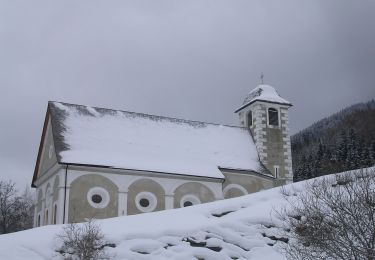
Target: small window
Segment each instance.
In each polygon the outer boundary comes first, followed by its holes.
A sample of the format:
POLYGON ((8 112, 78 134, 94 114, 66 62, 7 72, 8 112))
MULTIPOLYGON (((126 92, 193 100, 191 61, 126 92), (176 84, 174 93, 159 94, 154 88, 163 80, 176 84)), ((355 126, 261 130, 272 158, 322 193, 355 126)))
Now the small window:
POLYGON ((279 166, 274 166, 275 179, 276 178, 280 177, 279 176, 279 166))
POLYGON ((252 111, 249 111, 248 115, 247 116, 247 123, 248 127, 250 127, 254 124, 253 123, 252 111))
POLYGON ((54 207, 53 218, 53 224, 57 224, 57 206, 55 203, 54 207))
POLYGON ((268 114, 269 124, 271 126, 277 126, 279 125, 278 112, 277 110, 273 108, 269 108, 268 110, 268 114))
POLYGON ((144 198, 143 197, 140 201, 140 205, 143 207, 148 207, 150 205, 150 201, 148 199, 144 198))
POLYGON ((48 214, 48 210, 46 210, 45 215, 45 221, 44 222, 46 226, 48 223, 48 216, 49 218, 48 214))
POLYGON ((54 146, 50 145, 48 155, 49 159, 51 159, 53 155, 53 147, 54 146))
POLYGON ((39 213, 37 223, 37 227, 40 227, 41 223, 40 224, 41 220, 41 217, 39 213))
POLYGON ((94 194, 92 197, 92 201, 97 204, 101 202, 102 202, 103 199, 101 198, 103 197, 98 194, 94 194))

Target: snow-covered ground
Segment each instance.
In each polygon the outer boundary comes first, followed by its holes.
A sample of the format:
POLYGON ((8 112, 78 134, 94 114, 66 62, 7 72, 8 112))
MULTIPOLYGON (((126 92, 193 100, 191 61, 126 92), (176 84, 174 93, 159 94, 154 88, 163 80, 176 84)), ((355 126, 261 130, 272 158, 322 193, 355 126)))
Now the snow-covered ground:
MULTIPOLYGON (((116 248, 109 250, 115 254, 115 259, 211 259, 285 259, 271 244, 276 244, 273 240, 263 237, 262 233, 267 232, 267 228, 271 223, 270 214, 273 208, 281 205, 283 201, 280 188, 268 190, 234 199, 225 200, 184 208, 109 219, 98 221, 108 240, 116 244, 116 248)), ((11 234, 0 236, 0 259, 59 259, 54 251, 57 243, 54 237, 61 231, 62 225, 55 226, 51 225, 11 234)))
MULTIPOLYGON (((114 259, 180 259, 203 259, 207 260, 234 259, 257 259, 280 260, 285 258, 280 252, 280 246, 284 242, 278 241, 277 228, 273 227, 278 221, 275 211, 286 203, 283 197, 281 187, 268 190, 236 198, 184 208, 102 220, 98 221, 108 241, 117 244, 116 248, 110 249, 110 253, 114 255, 114 259)), ((61 233, 62 225, 51 225, 11 234, 0 236, 0 259, 60 259, 54 251, 57 247, 56 234, 61 233)), ((286 189, 292 189, 294 194, 302 191, 304 182, 287 185, 286 189)))

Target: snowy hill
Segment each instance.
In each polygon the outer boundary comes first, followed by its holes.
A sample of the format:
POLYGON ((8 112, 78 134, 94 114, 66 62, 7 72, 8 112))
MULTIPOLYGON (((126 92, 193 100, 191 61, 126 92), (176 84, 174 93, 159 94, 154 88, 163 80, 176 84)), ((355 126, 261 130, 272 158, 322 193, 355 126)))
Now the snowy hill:
MULTIPOLYGON (((108 219, 99 221, 100 225, 108 240, 114 243, 118 246, 110 251, 116 255, 114 259, 234 259, 285 259, 272 245, 279 243, 261 235, 273 229, 268 227, 271 223, 270 214, 273 208, 282 204, 283 200, 279 187, 269 190, 233 199, 226 200, 184 208, 146 214, 108 219)), ((47 226, 11 234, 0 236, 0 259, 59 259, 54 251, 56 247, 55 235, 61 231, 62 225, 57 226, 47 226)))
MULTIPOLYGON (((266 228, 271 224, 270 213, 274 207, 283 203, 280 187, 269 190, 233 199, 226 200, 185 208, 145 214, 115 218, 98 221, 108 240, 118 246, 110 251, 115 254, 115 259, 233 259, 285 259, 272 245, 279 243, 262 235, 262 233, 272 232, 272 228, 266 228)), ((62 225, 56 226, 47 226, 11 234, 0 236, 0 259, 59 259, 54 251, 56 247, 55 235, 61 231, 62 225)))
MULTIPOLYGON (((102 220, 98 221, 108 241, 116 244, 116 248, 110 249, 109 253, 113 255, 115 259, 180 259, 203 259, 207 260, 234 259, 257 259, 280 260, 286 258, 279 252, 285 238, 279 236, 278 229, 273 225, 280 225, 275 210, 279 209, 286 203, 283 196, 285 192, 280 187, 232 199, 225 200, 184 208, 102 220)), ((61 233, 62 225, 52 225, 0 236, 0 259, 27 259, 31 260, 44 259, 61 259, 54 251, 57 247, 56 234, 61 233)), ((304 181, 285 186, 286 190, 293 189, 293 196, 303 190, 304 181)))

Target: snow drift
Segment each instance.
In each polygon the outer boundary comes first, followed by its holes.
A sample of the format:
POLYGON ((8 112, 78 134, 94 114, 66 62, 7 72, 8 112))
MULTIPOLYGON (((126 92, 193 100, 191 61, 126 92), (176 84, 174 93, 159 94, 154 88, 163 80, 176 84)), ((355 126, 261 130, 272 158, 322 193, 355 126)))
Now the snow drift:
MULTIPOLYGON (((118 245, 109 251, 117 259, 207 259, 257 259, 280 260, 285 258, 280 252, 280 246, 283 242, 277 237, 277 228, 273 226, 278 224, 278 219, 275 212, 286 203, 281 187, 244 196, 190 207, 102 220, 97 220, 108 241, 118 245)), ((62 259, 54 251, 58 246, 55 236, 62 231, 63 225, 52 225, 0 236, 0 259, 62 259)), ((292 189, 295 194, 303 191, 304 182, 284 186, 288 189, 292 189)))

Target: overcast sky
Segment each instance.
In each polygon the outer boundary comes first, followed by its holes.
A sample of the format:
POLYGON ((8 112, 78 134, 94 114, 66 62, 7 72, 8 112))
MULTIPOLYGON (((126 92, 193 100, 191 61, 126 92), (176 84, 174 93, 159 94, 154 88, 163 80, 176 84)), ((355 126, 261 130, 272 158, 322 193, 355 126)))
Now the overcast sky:
POLYGON ((261 72, 265 73, 265 83, 272 85, 277 89, 280 95, 295 104, 290 110, 290 127, 293 134, 322 118, 338 111, 348 105, 369 100, 375 97, 375 0, 349 1, 340 0, 280 1, 221 0, 117 1, 81 1, 0 0, 0 177, 13 179, 19 186, 30 185, 48 100, 53 100, 219 123, 237 125, 238 121, 233 111, 241 105, 247 93, 258 84, 261 72))

